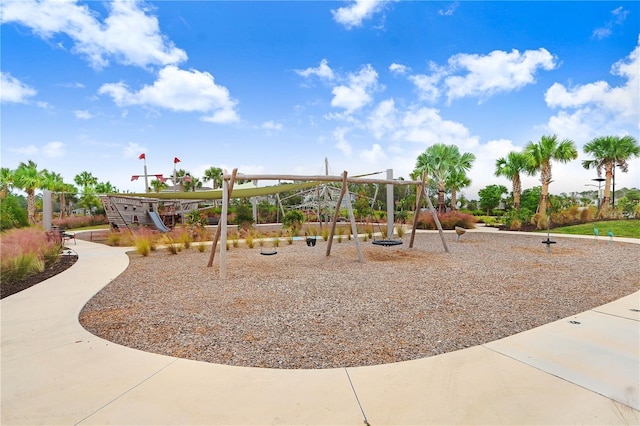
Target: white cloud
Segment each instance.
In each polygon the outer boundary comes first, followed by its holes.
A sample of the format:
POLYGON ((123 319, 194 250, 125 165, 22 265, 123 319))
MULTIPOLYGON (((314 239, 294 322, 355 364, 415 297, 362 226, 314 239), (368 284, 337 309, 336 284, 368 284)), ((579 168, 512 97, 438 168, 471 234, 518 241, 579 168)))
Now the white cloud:
POLYGON ((57 142, 51 142, 44 145, 42 149, 42 153, 47 157, 54 158, 59 158, 63 157, 66 153, 65 148, 66 145, 64 143, 55 141, 57 142))
POLYGON ((337 141, 334 146, 343 153, 346 157, 350 157, 352 153, 352 147, 350 143, 346 140, 345 136, 349 129, 344 127, 341 127, 334 130, 334 137, 337 141))
POLYGON ((487 55, 469 54, 462 53, 451 56, 446 66, 439 66, 433 62, 429 63, 430 74, 417 74, 408 76, 409 80, 417 87, 421 101, 436 102, 444 92, 447 96, 450 103, 453 99, 473 96, 483 99, 491 96, 497 93, 517 90, 529 84, 535 83, 535 74, 539 69, 550 70, 556 67, 557 58, 549 53, 546 49, 541 48, 537 50, 529 50, 522 53, 515 49, 510 52, 496 50, 487 55))
POLYGON ((109 15, 101 22, 97 13, 89 9, 88 5, 81 5, 74 1, 36 0, 4 1, 1 19, 3 23, 15 22, 30 28, 39 36, 47 40, 58 34, 64 34, 73 41, 72 51, 86 57, 94 68, 106 67, 111 59, 123 64, 144 67, 151 65, 161 65, 176 64, 186 60, 187 56, 184 51, 175 47, 174 43, 161 33, 157 18, 147 14, 149 10, 143 2, 135 1, 126 1, 108 2, 109 15))
POLYGON ((380 139, 385 133, 391 132, 395 129, 398 118, 398 113, 395 107, 395 103, 393 99, 387 99, 389 100, 382 101, 371 114, 368 119, 369 121, 369 127, 376 139, 380 139))
POLYGON ((25 145, 27 146, 22 146, 18 148, 9 148, 9 151, 15 153, 26 156, 31 156, 36 155, 39 151, 39 149, 34 145, 25 145))
POLYGON ((622 25, 626 19, 628 15, 629 11, 625 10, 621 6, 611 11, 611 18, 601 27, 595 29, 592 34, 592 37, 596 39, 603 39, 609 37, 612 33, 614 27, 622 25))
POLYGON ((322 79, 329 80, 333 80, 335 77, 332 69, 328 66, 328 62, 326 59, 322 59, 318 67, 312 68, 312 67, 302 70, 294 70, 297 74, 307 78, 314 75, 322 79))
POLYGON ((396 131, 394 137, 428 146, 438 143, 451 144, 456 144, 462 149, 467 150, 475 148, 478 144, 478 137, 470 135, 469 130, 462 124, 458 122, 443 119, 437 109, 423 107, 418 109, 410 109, 405 112, 400 126, 396 131))
POLYGON ((556 58, 545 49, 541 48, 537 50, 528 50, 521 54, 518 50, 514 49, 510 52, 496 50, 484 56, 475 54, 456 54, 448 60, 451 71, 461 69, 466 73, 462 75, 451 75, 445 78, 446 93, 449 100, 471 96, 486 97, 501 92, 513 91, 535 82, 535 74, 538 69, 551 70, 556 67, 556 58))
POLYGON ((340 8, 336 10, 331 10, 335 21, 343 25, 348 29, 361 26, 363 21, 366 19, 370 19, 373 15, 383 10, 386 4, 389 3, 389 0, 354 0, 349 6, 340 8))
POLYGON ((173 111, 196 112, 210 114, 203 117, 204 121, 219 123, 225 123, 237 121, 238 117, 235 110, 236 101, 231 98, 226 88, 215 84, 214 78, 210 73, 193 70, 188 71, 179 69, 174 66, 167 66, 160 71, 157 80, 151 85, 146 85, 137 92, 130 91, 123 82, 106 84, 100 87, 99 93, 111 96, 115 103, 121 107, 135 105, 165 108, 173 111))
POLYGON ((386 158, 387 157, 381 145, 377 144, 373 144, 370 149, 360 151, 360 158, 364 160, 365 162, 370 163, 376 163, 386 158))
POLYGON ((36 90, 22 82, 8 73, 0 72, 0 101, 4 103, 27 103, 29 98, 34 96, 37 94, 36 90))
POLYGON ((550 118, 548 126, 553 132, 570 137, 575 140, 586 141, 601 134, 620 134, 625 129, 631 127, 638 129, 640 125, 638 118, 640 114, 640 76, 637 71, 640 67, 640 36, 638 44, 629 56, 615 63, 610 70, 612 74, 622 77, 625 81, 619 86, 611 86, 605 81, 599 81, 568 88, 559 83, 555 83, 545 92, 545 101, 549 107, 561 109, 558 113, 550 118))
POLYGON ((422 74, 408 77, 412 81, 418 90, 420 99, 425 100, 431 102, 435 102, 440 96, 440 89, 438 88, 438 84, 441 79, 441 75, 437 74, 427 75, 422 74))
POLYGON ((283 125, 281 123, 277 123, 273 121, 266 121, 268 122, 264 122, 261 127, 268 130, 274 130, 279 131, 283 129, 283 125))
POLYGON ((74 113, 76 117, 76 118, 86 120, 96 117, 88 111, 84 110, 75 110, 74 113))
POLYGON ((392 74, 396 74, 401 75, 406 74, 412 70, 408 67, 404 65, 395 63, 393 63, 389 66, 389 70, 392 74))
POLYGON ((377 89, 377 81, 378 75, 371 65, 365 65, 359 72, 348 76, 348 85, 342 85, 334 87, 332 91, 334 97, 330 104, 335 107, 343 108, 349 113, 359 109, 371 102, 371 98, 370 91, 377 89))
POLYGON ((450 5, 445 9, 440 9, 438 10, 438 14, 442 16, 452 16, 455 12, 459 6, 459 3, 456 1, 450 5))
POLYGON ((123 153, 124 158, 138 158, 143 153, 148 154, 148 148, 145 147, 137 143, 133 142, 129 142, 124 148, 123 153))

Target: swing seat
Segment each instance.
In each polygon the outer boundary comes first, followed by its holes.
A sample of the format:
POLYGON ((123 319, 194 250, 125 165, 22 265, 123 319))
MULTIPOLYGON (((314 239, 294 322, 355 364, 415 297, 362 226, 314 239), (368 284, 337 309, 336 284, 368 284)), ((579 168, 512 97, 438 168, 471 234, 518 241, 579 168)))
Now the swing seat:
POLYGON ((373 239, 372 244, 387 247, 392 246, 400 245, 404 242, 402 240, 384 239, 380 240, 374 240, 373 239))

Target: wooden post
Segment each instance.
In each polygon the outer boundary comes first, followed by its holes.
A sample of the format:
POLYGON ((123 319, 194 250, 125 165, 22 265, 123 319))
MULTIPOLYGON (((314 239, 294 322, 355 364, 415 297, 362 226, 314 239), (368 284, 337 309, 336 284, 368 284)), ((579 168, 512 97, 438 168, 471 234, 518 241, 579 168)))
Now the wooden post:
MULTIPOLYGON (((213 244, 212 245, 212 249, 207 266, 207 267, 211 267, 213 264, 217 244, 220 238, 222 226, 221 221, 219 221, 214 236, 213 244)), ((230 179, 230 183, 228 187, 228 198, 230 198, 233 187, 235 182, 235 178, 237 173, 237 169, 233 169, 232 175, 230 179)), ((222 221, 222 216, 226 217, 223 212, 221 216, 222 221)), ((224 188, 223 190, 223 199, 224 197, 224 188)), ((224 249, 226 250, 226 241, 224 249)), ((225 228, 226 226, 226 220, 225 222, 225 228)), ((226 233, 226 227, 225 230, 226 233)))
MULTIPOLYGON (((363 264, 364 260, 360 245, 359 237, 358 236, 356 223, 351 202, 350 195, 349 194, 346 198, 347 205, 350 222, 351 223, 352 233, 354 235, 357 252, 358 254, 359 262, 363 264)), ((342 184, 346 186, 346 181, 342 184)))
POLYGON ((431 212, 439 232, 440 237, 444 248, 447 253, 449 252, 448 247, 445 240, 441 224, 438 217, 437 218, 437 213, 430 199, 426 193, 426 188, 423 187, 423 191, 425 191, 425 195, 431 212))
POLYGON ((226 259, 227 255, 226 251, 227 239, 227 222, 229 199, 229 183, 227 180, 223 180, 222 203, 223 201, 222 210, 220 224, 222 230, 221 234, 220 247, 220 268, 219 273, 220 279, 226 279, 226 259))
POLYGON ((416 202, 416 207, 414 215, 412 230, 410 239, 409 248, 413 248, 414 241, 418 218, 421 208, 422 196, 423 195, 426 182, 426 173, 423 171, 421 184, 419 185, 419 189, 418 196, 416 202))
POLYGON ((330 230, 330 233, 326 253, 326 257, 330 256, 331 249, 333 241, 333 238, 335 234, 335 230, 339 213, 341 203, 347 189, 347 173, 348 172, 344 171, 342 176, 343 176, 341 193, 340 194, 336 204, 336 208, 334 216, 330 230))

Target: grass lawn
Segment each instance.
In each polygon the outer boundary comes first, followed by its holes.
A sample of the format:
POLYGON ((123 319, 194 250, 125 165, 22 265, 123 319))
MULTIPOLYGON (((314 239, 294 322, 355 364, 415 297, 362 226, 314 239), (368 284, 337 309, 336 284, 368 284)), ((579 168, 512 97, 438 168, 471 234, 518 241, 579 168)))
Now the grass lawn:
POLYGON ((607 233, 610 229, 616 237, 640 238, 640 219, 634 219, 632 220, 598 221, 590 223, 561 227, 552 229, 552 233, 582 235, 594 235, 594 226, 599 230, 600 236, 607 236, 607 233))

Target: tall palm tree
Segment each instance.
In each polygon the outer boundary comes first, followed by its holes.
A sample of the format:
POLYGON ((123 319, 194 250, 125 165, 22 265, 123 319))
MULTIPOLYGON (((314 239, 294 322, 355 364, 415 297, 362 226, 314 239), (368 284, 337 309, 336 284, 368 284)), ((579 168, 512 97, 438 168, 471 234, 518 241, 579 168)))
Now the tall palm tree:
POLYGON ((549 186, 552 180, 552 159, 562 163, 566 163, 577 158, 578 154, 575 143, 571 139, 566 139, 559 141, 557 135, 549 136, 544 135, 538 143, 530 142, 526 145, 524 152, 528 159, 529 165, 536 171, 540 171, 541 174, 540 179, 542 186, 541 196, 537 210, 538 213, 545 213, 549 194, 549 186))
POLYGON ((457 207, 457 191, 462 188, 467 187, 471 184, 470 178, 462 171, 456 171, 450 175, 448 181, 447 179, 447 184, 451 191, 451 209, 456 211, 457 207))
POLYGON ((14 171, 3 166, 0 170, 0 197, 4 199, 13 187, 14 183, 14 171))
POLYGON ((14 181, 14 186, 27 192, 27 203, 28 219, 30 223, 34 224, 36 223, 35 214, 36 207, 35 190, 41 188, 45 180, 45 176, 43 171, 37 169, 37 164, 31 160, 25 163, 21 162, 15 172, 14 181))
POLYGON ((205 182, 212 181, 213 189, 220 187, 222 183, 222 178, 223 172, 221 168, 215 167, 210 167, 209 169, 205 170, 203 180, 205 182))
POLYGON ((593 139, 582 148, 584 152, 592 155, 595 159, 582 161, 582 166, 586 169, 590 169, 595 168, 599 177, 601 177, 603 168, 605 172, 605 182, 603 199, 598 213, 608 210, 611 193, 611 184, 614 167, 619 167, 621 171, 626 173, 628 170, 628 160, 640 156, 640 146, 635 138, 631 136, 605 136, 593 139))
POLYGON ((471 167, 475 157, 473 154, 469 153, 460 154, 458 147, 456 145, 434 144, 426 149, 423 153, 418 156, 416 166, 416 171, 424 171, 436 182, 438 193, 438 202, 437 211, 441 213, 445 212, 445 197, 446 183, 452 173, 467 172, 471 167))
POLYGON ((496 160, 496 167, 495 176, 503 176, 512 180, 512 191, 513 195, 514 209, 519 209, 520 205, 520 198, 522 190, 521 181, 521 173, 530 174, 534 173, 528 161, 526 154, 521 152, 511 151, 506 157, 502 157, 496 160))

